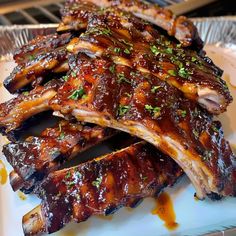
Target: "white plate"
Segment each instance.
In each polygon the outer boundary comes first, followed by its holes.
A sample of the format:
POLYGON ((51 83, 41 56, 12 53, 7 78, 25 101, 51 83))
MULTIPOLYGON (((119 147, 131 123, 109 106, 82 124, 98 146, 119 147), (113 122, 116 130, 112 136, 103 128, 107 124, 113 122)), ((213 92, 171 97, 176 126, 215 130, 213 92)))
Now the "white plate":
MULTIPOLYGON (((194 188, 185 176, 175 187, 165 190, 170 194, 173 201, 176 215, 176 220, 179 226, 176 231, 169 231, 164 227, 164 223, 156 215, 152 215, 151 212, 155 205, 154 199, 147 199, 137 208, 133 210, 121 209, 110 219, 103 219, 96 217, 92 217, 87 221, 83 223, 77 224, 72 223, 58 233, 52 234, 56 236, 106 236, 139 236, 148 235, 146 236, 179 235, 199 235, 214 231, 221 231, 229 228, 236 227, 236 213, 235 209, 236 203, 236 199, 230 198, 215 202, 209 200, 201 201, 194 200, 194 188)), ((21 224, 22 216, 41 202, 35 196, 28 196, 24 201, 19 198, 18 194, 13 192, 8 181, 6 185, 0 187, 0 236, 23 236, 21 224)), ((219 117, 223 124, 225 135, 235 149, 236 145, 236 123, 234 120, 236 116, 236 89, 232 85, 236 86, 236 52, 232 47, 230 48, 214 45, 207 45, 206 48, 208 54, 214 61, 219 66, 225 70, 224 77, 228 83, 229 87, 234 98, 234 102, 229 107, 227 112, 219 117)), ((9 72, 12 65, 11 63, 0 62, 0 81, 1 83, 9 72)), ((2 86, 0 86, 0 102, 7 100, 11 97, 2 86)), ((0 144, 1 146, 7 141, 1 137, 0 144)), ((7 165, 8 173, 12 169, 7 165)), ((0 158, 4 160, 4 156, 0 155, 0 158)))

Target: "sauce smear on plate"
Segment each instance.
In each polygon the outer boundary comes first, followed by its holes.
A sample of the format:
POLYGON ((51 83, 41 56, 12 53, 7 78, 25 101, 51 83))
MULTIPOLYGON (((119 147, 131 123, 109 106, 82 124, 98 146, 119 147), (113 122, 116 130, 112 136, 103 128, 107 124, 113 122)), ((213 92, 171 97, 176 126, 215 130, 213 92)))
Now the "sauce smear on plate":
POLYGON ((152 214, 154 215, 158 215, 160 219, 164 221, 165 223, 165 227, 169 230, 174 230, 178 227, 178 223, 176 223, 176 216, 174 210, 173 203, 170 197, 167 193, 164 192, 159 195, 159 196, 156 200, 156 205, 155 209, 152 210, 152 214))
POLYGON ((0 184, 3 185, 7 182, 7 172, 4 164, 0 159, 0 184))

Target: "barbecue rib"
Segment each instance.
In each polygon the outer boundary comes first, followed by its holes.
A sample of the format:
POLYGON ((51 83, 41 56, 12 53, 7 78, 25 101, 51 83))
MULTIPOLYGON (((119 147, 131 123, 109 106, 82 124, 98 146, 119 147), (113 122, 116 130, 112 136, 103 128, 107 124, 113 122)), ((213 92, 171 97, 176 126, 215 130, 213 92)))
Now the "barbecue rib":
POLYGON ((57 231, 73 220, 79 223, 86 220, 93 215, 107 215, 112 214, 120 208, 124 206, 133 207, 143 198, 156 196, 162 191, 164 187, 172 186, 183 173, 176 163, 150 145, 141 142, 119 151, 69 169, 54 172, 44 181, 38 190, 38 193, 42 201, 41 205, 23 217, 23 227, 25 235, 37 235, 41 233, 52 233, 57 231))
POLYGON ((65 82, 61 78, 56 80, 52 80, 43 86, 39 85, 36 88, 29 92, 25 92, 10 100, 4 103, 0 104, 0 130, 4 135, 14 130, 20 126, 26 120, 36 114, 40 113, 44 111, 51 110, 49 103, 50 99, 56 95, 58 88, 65 82))
POLYGON ((10 180, 13 190, 15 191, 23 187, 29 194, 33 189, 38 181, 40 181, 51 172, 56 170, 65 162, 75 157, 80 152, 84 151, 90 147, 95 145, 114 135, 117 132, 108 128, 104 128, 97 126, 90 126, 77 123, 70 123, 67 121, 61 121, 56 127, 47 129, 38 137, 29 137, 23 142, 10 143, 3 147, 3 152, 7 160, 15 170, 10 175, 10 180))
POLYGON ((85 26, 86 19, 91 13, 97 9, 91 4, 97 5, 102 11, 106 7, 110 7, 111 9, 115 7, 120 9, 124 11, 130 12, 135 15, 156 25, 168 32, 169 36, 173 36, 181 42, 183 46, 187 46, 194 45, 199 48, 203 48, 203 43, 198 34, 197 28, 194 25, 190 20, 183 16, 176 17, 170 10, 162 8, 154 4, 149 3, 139 0, 103 0, 99 1, 95 0, 86 0, 85 2, 80 0, 68 0, 64 10, 62 12, 62 24, 60 25, 58 30, 79 29, 85 26), (82 11, 77 10, 81 8, 82 4, 82 11))
POLYGON ((161 79, 176 87, 184 93, 186 97, 197 101, 211 113, 218 114, 226 110, 227 106, 233 100, 226 84, 221 78, 222 70, 215 66, 209 58, 201 56, 196 52, 190 49, 184 49, 173 41, 166 37, 146 23, 139 20, 130 14, 117 10, 105 10, 101 13, 94 14, 90 20, 86 32, 82 34, 79 38, 72 39, 67 49, 75 54, 79 52, 84 52, 90 55, 105 58, 111 58, 117 64, 122 64, 146 73, 151 73, 161 79))
POLYGON ((59 89, 57 94, 50 102, 53 110, 57 110, 66 115, 71 114, 80 121, 95 123, 99 125, 119 129, 137 136, 151 143, 176 160, 189 177, 196 189, 199 198, 203 198, 207 195, 213 198, 215 193, 223 196, 236 195, 235 179, 236 173, 236 165, 235 158, 227 141, 224 140, 220 122, 213 122, 213 117, 195 103, 183 97, 181 92, 167 83, 148 73, 142 73, 129 67, 115 64, 111 61, 96 58, 92 59, 84 54, 78 54, 77 59, 70 61, 71 73, 67 82, 59 89), (224 168, 220 168, 223 164, 224 168))
POLYGON ((67 64, 68 53, 66 49, 66 46, 73 37, 72 34, 67 33, 60 35, 53 35, 41 37, 36 38, 20 49, 16 52, 14 58, 18 64, 8 78, 4 81, 4 85, 7 90, 11 93, 17 92, 24 87, 34 81, 38 78, 44 78, 49 72, 54 73, 60 73, 68 71, 68 62, 67 64))

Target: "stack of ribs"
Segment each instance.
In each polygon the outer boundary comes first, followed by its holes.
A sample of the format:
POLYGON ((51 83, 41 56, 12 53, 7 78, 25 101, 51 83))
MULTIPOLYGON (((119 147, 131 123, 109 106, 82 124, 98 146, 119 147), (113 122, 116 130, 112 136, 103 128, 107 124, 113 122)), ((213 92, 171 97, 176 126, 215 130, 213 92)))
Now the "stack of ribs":
POLYGON ((140 0, 67 0, 62 11, 62 20, 55 34, 37 37, 15 52, 14 57, 17 66, 4 82, 5 87, 11 94, 16 94, 15 98, 0 105, 0 131, 12 141, 3 147, 3 154, 14 169, 10 174, 10 182, 14 191, 21 190, 28 194, 34 193, 42 200, 41 204, 23 217, 23 227, 25 235, 36 235, 56 232, 72 221, 81 222, 93 215, 107 215, 112 214, 121 207, 134 207, 145 197, 156 197, 166 186, 173 186, 185 172, 196 189, 196 195, 200 199, 207 197, 214 200, 229 196, 236 196, 236 158, 224 136, 221 123, 214 120, 214 116, 226 111, 227 107, 232 101, 227 85, 221 78, 223 71, 215 65, 203 50, 203 44, 193 23, 185 17, 173 15, 170 11, 140 0), (79 154, 119 133, 124 132, 136 137, 129 144, 119 150, 66 169, 62 165, 70 162, 74 158, 79 159, 79 154), (36 117, 46 111, 51 111, 54 116, 60 117, 60 121, 53 127, 49 127, 37 136, 30 136, 23 140, 16 137, 15 132, 23 129, 32 117, 36 117))

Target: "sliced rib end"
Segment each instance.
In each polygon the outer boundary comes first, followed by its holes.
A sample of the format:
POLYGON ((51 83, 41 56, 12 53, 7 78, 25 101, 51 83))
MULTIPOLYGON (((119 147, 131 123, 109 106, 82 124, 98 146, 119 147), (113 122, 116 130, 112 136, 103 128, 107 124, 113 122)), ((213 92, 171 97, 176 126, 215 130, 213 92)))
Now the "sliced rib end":
POLYGON ((22 225, 25 236, 40 235, 41 235, 44 233, 46 233, 46 223, 43 217, 42 213, 42 209, 41 204, 34 209, 25 215, 23 217, 22 221, 22 225))

